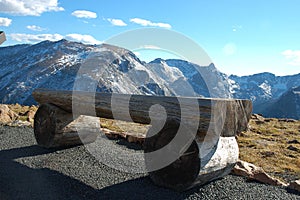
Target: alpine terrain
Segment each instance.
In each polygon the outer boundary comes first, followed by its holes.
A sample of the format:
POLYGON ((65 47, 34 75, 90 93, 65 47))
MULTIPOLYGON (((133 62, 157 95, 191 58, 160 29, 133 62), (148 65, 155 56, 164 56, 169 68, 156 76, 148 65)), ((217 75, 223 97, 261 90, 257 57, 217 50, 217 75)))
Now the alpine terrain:
POLYGON ((143 62, 132 52, 126 49, 106 44, 100 45, 89 45, 63 40, 55 42, 46 41, 33 45, 26 44, 0 48, 0 98, 2 103, 9 104, 17 103, 27 105, 36 104, 31 94, 35 88, 47 88, 63 90, 78 90, 134 94, 180 96, 198 96, 207 97, 252 99, 254 106, 254 112, 273 117, 300 118, 300 97, 299 93, 300 79, 300 74, 288 76, 276 76, 270 73, 264 73, 246 76, 227 75, 217 70, 213 63, 208 66, 201 66, 182 60, 169 59, 165 60, 158 58, 149 63, 143 62))

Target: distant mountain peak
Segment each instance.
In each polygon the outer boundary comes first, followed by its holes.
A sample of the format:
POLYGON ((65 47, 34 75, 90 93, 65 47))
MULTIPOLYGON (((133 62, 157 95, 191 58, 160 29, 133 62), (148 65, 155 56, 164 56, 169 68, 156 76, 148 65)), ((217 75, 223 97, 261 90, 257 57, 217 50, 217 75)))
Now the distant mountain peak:
POLYGON ((152 63, 160 64, 164 63, 167 61, 161 58, 157 58, 152 61, 148 63, 150 64, 154 64, 152 63))
MULTIPOLYGON (((200 66, 194 63, 188 61, 177 59, 166 59, 158 58, 148 63, 142 61, 132 52, 123 48, 109 44, 93 45, 84 44, 63 39, 58 41, 46 41, 32 45, 18 45, 0 48, 0 100, 4 103, 10 103, 31 104, 35 103, 31 95, 33 90, 40 87, 54 89, 72 90, 74 85, 75 78, 83 82, 75 89, 84 90, 90 90, 95 89, 102 92, 110 92, 134 94, 157 95, 196 96, 223 98, 252 99, 254 106, 254 112, 259 113, 266 113, 267 106, 279 101, 284 103, 279 105, 294 105, 294 108, 300 109, 299 97, 300 85, 300 74, 285 76, 277 76, 271 73, 266 72, 252 75, 244 76, 227 75, 218 71, 213 63, 206 66, 200 66), (100 60, 96 60, 91 59, 81 74, 77 74, 78 70, 82 68, 82 64, 94 56, 99 56, 100 60)), ((288 112, 283 116, 288 116, 288 112)), ((277 108, 274 105, 272 109, 277 108)))

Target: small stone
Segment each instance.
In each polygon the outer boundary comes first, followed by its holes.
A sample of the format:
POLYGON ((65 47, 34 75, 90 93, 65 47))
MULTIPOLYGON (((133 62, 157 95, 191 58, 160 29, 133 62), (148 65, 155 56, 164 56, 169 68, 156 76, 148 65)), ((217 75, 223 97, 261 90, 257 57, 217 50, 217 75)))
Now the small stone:
POLYGON ((29 122, 33 122, 34 121, 35 111, 31 110, 29 110, 26 115, 27 115, 27 119, 29 122))
POLYGON ((288 187, 290 189, 295 190, 299 192, 300 192, 300 179, 295 181, 294 181, 289 184, 288 187))
POLYGON ((279 122, 288 122, 293 123, 297 122, 297 120, 293 119, 278 119, 279 122))
POLYGON ((299 152, 300 152, 300 150, 298 148, 291 145, 286 148, 292 151, 299 152))
POLYGON ((271 118, 267 118, 263 120, 266 122, 271 122, 273 120, 271 118))
POLYGON ((253 164, 243 161, 239 160, 232 171, 233 174, 246 177, 247 178, 261 182, 267 184, 277 186, 282 186, 286 187, 288 185, 283 182, 269 175, 260 167, 258 167, 253 164))
POLYGON ((264 121, 255 121, 255 122, 257 125, 264 124, 266 122, 264 121))
POLYGON ((32 126, 32 123, 31 123, 27 121, 16 120, 10 123, 7 124, 10 126, 23 127, 27 127, 32 126))
POLYGON ((251 119, 255 120, 256 123, 260 123, 258 122, 263 123, 265 119, 262 115, 257 114, 253 114, 251 117, 251 119))
POLYGON ((290 144, 300 144, 300 142, 296 139, 292 140, 291 140, 286 143, 290 144))
POLYGON ((276 153, 269 151, 265 151, 267 152, 261 152, 261 154, 263 158, 270 157, 274 156, 275 154, 276 153))

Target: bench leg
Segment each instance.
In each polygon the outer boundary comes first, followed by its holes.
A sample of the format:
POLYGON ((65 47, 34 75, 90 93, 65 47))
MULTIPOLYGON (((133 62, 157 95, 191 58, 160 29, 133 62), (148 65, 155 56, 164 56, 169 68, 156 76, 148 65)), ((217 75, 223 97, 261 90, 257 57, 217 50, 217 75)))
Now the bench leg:
MULTIPOLYGON (((193 140, 188 149, 176 160, 167 166, 161 169, 154 171, 149 172, 149 176, 155 184, 161 186, 179 191, 183 191, 192 186, 199 174, 200 168, 200 162, 198 144, 193 140)), ((152 152, 157 150, 163 147, 169 143, 174 137, 177 132, 177 128, 176 124, 172 124, 169 126, 165 126, 157 135, 145 138, 144 149, 145 153, 152 152)), ((151 165, 151 160, 148 160, 146 156, 145 161, 147 166, 151 165)), ((156 158, 159 159, 165 159, 163 158, 156 158)))
POLYGON ((98 118, 87 116, 80 116, 74 120, 72 113, 67 112, 60 108, 54 105, 50 104, 42 104, 39 108, 35 115, 34 124, 34 134, 38 145, 48 148, 67 147, 82 144, 90 143, 95 141, 99 132, 100 123, 98 118))
MULTIPOLYGON (((235 137, 224 137, 220 136, 219 138, 205 141, 207 143, 212 144, 208 153, 204 155, 199 155, 202 153, 201 148, 204 141, 198 137, 194 139, 187 150, 176 160, 170 164, 157 170, 151 171, 149 170, 152 166, 154 162, 162 162, 168 156, 162 156, 158 158, 150 158, 145 157, 146 166, 149 171, 149 175, 153 182, 157 185, 173 189, 177 191, 181 191, 189 189, 197 185, 202 185, 214 180, 228 175, 234 166, 238 159, 238 146, 235 137)), ((154 136, 145 138, 144 149, 145 153, 154 152, 169 144, 177 132, 178 125, 174 124, 171 124, 166 126, 158 133, 154 136)), ((171 150, 167 153, 173 153, 171 150)))

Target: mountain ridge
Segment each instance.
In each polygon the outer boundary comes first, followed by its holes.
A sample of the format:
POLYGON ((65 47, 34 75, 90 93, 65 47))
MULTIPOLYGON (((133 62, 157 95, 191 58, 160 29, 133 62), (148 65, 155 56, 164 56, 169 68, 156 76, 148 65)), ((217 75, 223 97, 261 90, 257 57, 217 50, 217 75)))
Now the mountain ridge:
MULTIPOLYGON (((70 90, 74 89, 103 92, 111 92, 150 95, 191 96, 227 98, 252 99, 254 106, 254 112, 264 114, 268 114, 266 104, 275 104, 280 98, 283 95, 294 87, 300 86, 300 74, 284 76, 280 76, 267 72, 244 76, 228 75, 221 72, 212 63, 208 66, 199 66, 184 60, 174 59, 165 59, 158 58, 148 63, 142 61, 132 52, 126 49, 108 44, 98 45, 88 45, 76 42, 72 42, 65 40, 55 41, 57 42, 46 41, 32 45, 26 44, 0 48, 0 98, 3 103, 18 103, 27 105, 36 103, 31 95, 33 89, 40 87, 55 89, 63 89, 70 90), (81 84, 74 85, 78 80, 81 84)), ((297 108, 296 113, 300 113, 300 108, 297 108)), ((300 114, 295 117, 300 119, 300 114)))

